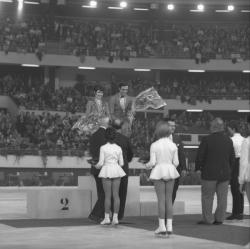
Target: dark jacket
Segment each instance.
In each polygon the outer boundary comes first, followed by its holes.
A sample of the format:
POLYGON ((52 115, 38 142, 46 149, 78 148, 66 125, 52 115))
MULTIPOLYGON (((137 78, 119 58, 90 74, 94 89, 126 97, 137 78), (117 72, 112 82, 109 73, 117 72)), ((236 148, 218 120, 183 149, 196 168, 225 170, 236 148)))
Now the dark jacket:
POLYGON ((178 153, 179 165, 177 168, 178 172, 181 173, 181 171, 186 170, 187 170, 186 163, 186 157, 185 157, 183 144, 181 138, 177 135, 173 134, 173 141, 176 145, 178 149, 178 153))
POLYGON ((131 144, 128 137, 125 136, 118 132, 117 132, 116 136, 115 143, 121 147, 123 153, 124 165, 123 167, 122 167, 126 174, 127 176, 129 172, 129 170, 128 163, 131 162, 131 161, 133 157, 133 153, 131 144))
POLYGON ((224 132, 216 132, 203 138, 199 147, 196 159, 196 170, 201 170, 201 178, 205 180, 209 180, 224 181, 230 180, 230 176, 231 170, 234 164, 234 160, 235 156, 234 151, 232 140, 227 136, 222 133, 224 132))
MULTIPOLYGON (((97 163, 99 159, 100 147, 106 143, 105 134, 105 128, 100 127, 96 132, 91 135, 89 142, 89 150, 92 157, 93 161, 97 161, 95 162, 97 163)), ((91 167, 91 174, 96 175, 98 175, 100 171, 100 169, 96 169, 93 164, 91 167)))

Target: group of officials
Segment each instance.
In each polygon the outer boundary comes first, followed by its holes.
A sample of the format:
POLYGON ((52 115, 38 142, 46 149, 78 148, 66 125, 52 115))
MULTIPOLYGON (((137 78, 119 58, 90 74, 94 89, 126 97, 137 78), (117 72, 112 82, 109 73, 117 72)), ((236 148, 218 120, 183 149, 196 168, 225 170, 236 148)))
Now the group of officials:
MULTIPOLYGON (((233 207, 232 214, 226 218, 230 220, 239 219, 243 219, 243 214, 244 202, 241 185, 239 183, 239 175, 240 171, 239 167, 241 154, 241 148, 244 138, 239 134, 237 122, 230 122, 227 126, 227 131, 226 133, 222 118, 215 118, 211 123, 211 134, 202 139, 196 158, 196 171, 201 172, 202 211, 203 219, 197 224, 213 224, 218 225, 223 223, 226 215, 228 186, 230 183, 233 200, 233 207), (213 201, 216 192, 217 198, 217 208, 214 217, 212 213, 213 201)), ((129 169, 128 165, 131 161, 133 157, 133 152, 129 137, 124 135, 124 125, 128 112, 131 107, 131 99, 127 96, 128 86, 120 85, 120 92, 111 98, 112 113, 117 113, 121 115, 113 116, 107 113, 100 118, 100 127, 90 138, 90 153, 94 162, 91 168, 91 172, 95 179, 98 199, 88 218, 99 223, 104 219, 105 207, 105 193, 103 187, 103 182, 100 176, 100 168, 96 167, 96 162, 98 162, 100 154, 100 148, 107 143, 107 128, 110 127, 115 130, 114 143, 118 145, 122 149, 123 163, 122 168, 126 175, 121 177, 119 191, 120 205, 118 215, 118 220, 123 220, 126 201, 127 190, 129 169), (113 117, 111 122, 110 117, 113 117)), ((175 128, 175 121, 168 118, 161 121, 162 124, 167 124, 168 130, 167 135, 161 136, 159 139, 167 138, 174 143, 177 149, 178 157, 178 165, 176 165, 179 175, 186 175, 186 161, 182 143, 179 137, 174 134, 175 128)), ((171 204, 175 199, 179 184, 179 178, 173 177, 174 183, 171 198, 171 204)), ((98 112, 100 112, 100 102, 96 93, 95 103, 87 108, 96 107, 98 112)), ((170 179, 158 179, 167 182, 170 179)), ((111 214, 113 211, 113 205, 111 205, 111 214)), ((250 177, 246 176, 247 182, 250 177)), ((157 166, 157 157, 155 163, 157 166)), ((249 157, 247 162, 249 165, 249 157)), ((249 169, 246 174, 249 174, 249 169)))

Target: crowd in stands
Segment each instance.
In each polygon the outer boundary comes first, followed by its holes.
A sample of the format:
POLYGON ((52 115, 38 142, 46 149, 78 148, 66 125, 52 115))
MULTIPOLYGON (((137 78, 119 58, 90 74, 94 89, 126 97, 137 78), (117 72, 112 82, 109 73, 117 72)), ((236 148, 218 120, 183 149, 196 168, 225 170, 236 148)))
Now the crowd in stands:
POLYGON ((162 77, 161 82, 155 82, 147 80, 143 80, 139 78, 131 81, 132 92, 136 95, 142 91, 152 86, 156 88, 162 97, 168 99, 178 99, 182 102, 186 102, 195 105, 199 101, 206 101, 207 103, 211 103, 212 99, 248 99, 250 94, 250 83, 248 77, 243 77, 240 75, 228 75, 212 74, 201 76, 190 75, 184 74, 179 73, 178 76, 175 72, 175 75, 168 74, 166 77, 162 77))
POLYGON ((197 63, 207 62, 211 59, 221 58, 225 59, 240 58, 244 60, 250 57, 249 40, 250 29, 248 24, 240 23, 169 23, 142 22, 130 21, 131 22, 106 19, 76 19, 64 17, 55 17, 51 18, 38 16, 34 17, 24 16, 22 20, 2 17, 0 20, 0 49, 7 54, 10 50, 22 53, 32 52, 36 54, 41 61, 44 53, 61 53, 74 54, 84 61, 84 56, 90 55, 95 56, 99 59, 106 59, 111 63, 116 59, 123 60, 129 60, 130 57, 151 57, 184 58, 191 58, 195 59, 197 63))
POLYGON ((25 150, 35 154, 39 151, 46 151, 46 155, 54 154, 58 151, 64 151, 66 154, 82 156, 87 149, 88 139, 83 135, 79 134, 77 130, 72 130, 73 124, 79 119, 78 115, 71 116, 67 113, 63 116, 56 114, 52 114, 49 112, 44 112, 40 115, 33 112, 22 112, 14 119, 12 119, 9 113, 2 111, 0 115, 0 123, 1 127, 0 132, 0 148, 8 148, 8 151, 12 151, 25 150))
MULTIPOLYGON (((14 119, 8 112, 0 111, 0 143, 1 153, 3 153, 5 147, 12 151, 23 150, 30 151, 27 153, 36 154, 40 151, 46 151, 47 155, 59 152, 64 151, 65 155, 77 155, 83 156, 88 147, 88 138, 85 134, 81 134, 76 130, 71 129, 80 116, 78 115, 70 115, 67 113, 63 115, 56 114, 52 114, 49 112, 44 112, 40 114, 35 114, 35 112, 20 112, 18 116, 14 119)), ((147 112, 148 113, 138 112, 135 117, 132 128, 131 142, 134 146, 136 155, 144 155, 149 148, 152 141, 154 131, 157 123, 163 117, 163 113, 147 112)), ((196 113, 189 113, 185 111, 181 113, 170 112, 170 116, 175 119, 177 124, 176 133, 184 134, 187 133, 208 134, 211 120, 217 116, 210 112, 196 113)), ((241 134, 246 136, 247 126, 244 116, 236 121, 238 121, 241 134)), ((225 122, 225 127, 232 118, 222 117, 225 122)))
POLYGON ((65 111, 74 113, 79 112, 85 112, 87 102, 87 98, 81 94, 75 87, 68 87, 56 89, 48 83, 43 84, 40 79, 28 77, 17 75, 6 75, 0 79, 0 95, 6 95, 12 97, 18 105, 20 107, 26 109, 37 110, 60 111, 65 111))
MULTIPOLYGON (((211 103, 213 99, 248 99, 250 94, 250 83, 247 77, 243 77, 240 75, 235 75, 223 76, 219 74, 210 74, 204 77, 181 74, 173 76, 163 77, 160 82, 144 79, 138 77, 128 82, 129 88, 129 95, 134 96, 147 89, 153 86, 164 99, 176 99, 189 104, 196 105, 198 101, 202 102, 211 103)), ((64 111, 74 113, 85 112, 88 99, 93 97, 93 86, 99 82, 84 81, 86 82, 76 84, 72 87, 59 87, 55 90, 55 85, 48 83, 43 83, 42 79, 33 75, 8 74, 0 78, 0 95, 6 95, 12 97, 18 105, 24 109, 56 111, 64 111)), ((104 94, 107 99, 112 92, 113 83, 106 82, 107 87, 104 94)))

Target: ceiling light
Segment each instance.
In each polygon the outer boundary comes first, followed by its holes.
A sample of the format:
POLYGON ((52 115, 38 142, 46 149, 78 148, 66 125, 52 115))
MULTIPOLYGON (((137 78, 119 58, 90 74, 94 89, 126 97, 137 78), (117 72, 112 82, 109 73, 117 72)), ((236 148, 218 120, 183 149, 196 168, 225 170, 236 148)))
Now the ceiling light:
POLYGON ((226 9, 225 10, 223 9, 219 10, 215 10, 215 12, 222 13, 228 13, 230 11, 226 9))
POLYGON ((148 11, 150 9, 146 8, 134 8, 134 10, 139 11, 148 11))
POLYGON ((174 10, 175 6, 172 4, 168 4, 167 7, 168 10, 174 10))
POLYGON ((107 8, 110 9, 122 10, 124 8, 120 7, 110 6, 107 8))
POLYGON ((250 111, 250 110, 246 110, 248 109, 244 110, 243 109, 241 110, 237 110, 238 112, 245 113, 249 113, 250 111))
POLYGON ((185 111, 190 112, 203 112, 203 110, 201 109, 188 109, 185 111))
POLYGON ((92 70, 97 69, 94 67, 89 67, 79 66, 78 69, 92 70))
POLYGON ((198 4, 197 6, 197 10, 202 11, 204 11, 204 5, 202 4, 198 4))
POLYGON ((145 69, 135 68, 134 71, 142 71, 147 72, 152 70, 150 69, 145 69))
POLYGON ((121 2, 120 3, 120 7, 122 8, 126 8, 127 6, 127 2, 123 1, 121 2))
POLYGON ((39 5, 41 3, 37 2, 29 1, 24 1, 25 5, 26 4, 39 5))
POLYGON ((26 67, 39 67, 39 65, 35 64, 21 64, 21 66, 26 67))
POLYGON ((246 73, 250 73, 250 70, 244 70, 241 72, 246 73))
POLYGON ((205 70, 201 70, 191 69, 187 71, 190 72, 194 72, 201 73, 205 72, 205 70))
POLYGON ((97 2, 93 0, 91 0, 89 4, 91 7, 96 8, 97 6, 97 2))
POLYGON ((234 6, 232 5, 228 5, 227 9, 229 10, 227 11, 233 11, 234 10, 234 6))

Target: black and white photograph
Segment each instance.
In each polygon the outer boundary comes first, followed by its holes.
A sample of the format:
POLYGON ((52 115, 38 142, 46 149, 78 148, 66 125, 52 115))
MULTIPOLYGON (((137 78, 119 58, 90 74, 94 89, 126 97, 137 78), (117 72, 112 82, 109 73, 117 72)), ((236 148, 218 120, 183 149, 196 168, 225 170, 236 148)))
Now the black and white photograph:
POLYGON ((0 249, 200 249, 250 249, 250 0, 47 0, 0 0, 0 249))

